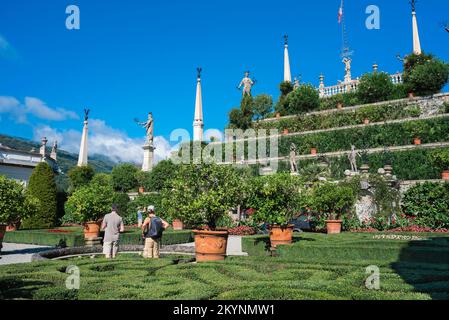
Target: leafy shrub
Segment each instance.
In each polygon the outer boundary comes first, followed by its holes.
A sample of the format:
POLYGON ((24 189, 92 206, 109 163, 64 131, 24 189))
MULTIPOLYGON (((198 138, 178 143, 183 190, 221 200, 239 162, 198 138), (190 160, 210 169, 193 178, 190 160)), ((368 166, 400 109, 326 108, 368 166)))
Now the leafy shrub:
POLYGON ((113 168, 111 175, 112 175, 112 182, 114 190, 123 192, 127 192, 133 189, 138 187, 138 184, 136 176, 138 171, 137 167, 131 164, 120 164, 113 168))
POLYGON ((118 214, 122 216, 127 214, 128 206, 128 205, 130 201, 129 197, 126 193, 120 192, 114 192, 112 199, 113 204, 116 204, 118 208, 118 214))
POLYGON ((251 190, 247 200, 246 207, 256 210, 252 217, 255 221, 284 226, 288 224, 291 219, 300 209, 300 202, 301 197, 299 179, 286 173, 281 173, 268 176, 254 178, 251 182, 251 190))
POLYGON ((23 219, 27 217, 36 215, 40 205, 39 201, 28 194, 20 183, 0 175, 0 224, 12 225, 16 225, 23 219))
POLYGON ((79 188, 85 186, 90 183, 90 182, 94 176, 95 175, 94 170, 91 166, 84 166, 78 167, 79 166, 71 168, 67 174, 69 178, 69 192, 71 193, 75 191, 79 188))
POLYGON ((413 218, 414 224, 423 227, 427 227, 435 229, 449 228, 449 183, 442 184, 426 182, 422 184, 418 184, 410 188, 403 196, 402 205, 404 213, 413 218))
POLYGON ((77 223, 84 223, 93 221, 97 221, 103 216, 111 211, 111 207, 113 203, 113 199, 114 193, 111 187, 90 184, 75 191, 69 198, 65 205, 66 213, 70 214, 77 223))
POLYGON ((449 64, 448 64, 436 59, 424 63, 423 65, 418 65, 412 69, 407 82, 409 85, 411 90, 418 95, 429 95, 437 93, 445 86, 449 79, 449 64))
POLYGON ((389 75, 386 73, 380 72, 382 73, 374 72, 376 73, 366 74, 361 77, 360 82, 357 89, 357 93, 359 100, 363 103, 370 103, 388 100, 392 94, 394 90, 394 85, 391 80, 389 75))
POLYGON ((214 164, 208 164, 196 165, 193 164, 181 166, 171 184, 169 188, 164 189, 162 195, 163 200, 162 205, 170 211, 168 212, 173 219, 178 218, 188 225, 196 226, 206 224, 210 229, 215 229, 219 218, 228 213, 228 211, 238 206, 245 193, 245 185, 244 180, 238 170, 233 167, 214 164))
POLYGON ((39 208, 35 213, 24 220, 22 226, 27 229, 39 229, 52 227, 56 223, 57 215, 57 190, 53 171, 47 163, 41 162, 34 169, 29 181, 28 190, 29 194, 39 201, 39 208))
POLYGON ((294 90, 294 87, 292 83, 288 81, 285 81, 280 83, 279 87, 282 96, 286 96, 294 90))
POLYGON ((306 202, 307 206, 314 212, 320 216, 326 217, 326 219, 338 219, 345 213, 351 211, 356 200, 356 196, 352 188, 348 186, 344 186, 332 183, 316 184, 309 193, 306 202))
POLYGON ((308 84, 302 85, 300 87, 288 94, 286 102, 287 106, 287 114, 299 114, 318 109, 320 100, 319 99, 319 93, 313 85, 308 84))
POLYGON ((432 153, 431 155, 431 159, 434 164, 443 171, 444 170, 449 170, 449 149, 440 149, 442 150, 437 150, 432 153))
POLYGON ((409 78, 411 74, 415 67, 422 65, 434 59, 434 56, 431 54, 427 54, 423 53, 419 54, 412 53, 406 56, 404 60, 404 64, 403 69, 404 69, 403 76, 404 83, 408 83, 409 82, 409 78))

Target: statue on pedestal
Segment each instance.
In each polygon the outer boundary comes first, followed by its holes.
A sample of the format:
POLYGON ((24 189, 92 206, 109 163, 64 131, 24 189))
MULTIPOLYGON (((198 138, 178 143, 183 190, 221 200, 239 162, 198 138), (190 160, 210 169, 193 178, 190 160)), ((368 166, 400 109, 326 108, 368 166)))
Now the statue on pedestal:
POLYGON ((139 122, 139 120, 135 118, 135 122, 139 125, 145 128, 146 130, 147 144, 150 146, 154 146, 154 122, 152 113, 150 112, 148 115, 148 120, 145 122, 139 122))
POLYGON ((344 82, 350 82, 352 80, 351 71, 351 67, 352 59, 350 58, 345 57, 342 61, 345 65, 345 75, 344 82))
POLYGON ((90 109, 84 109, 85 116, 84 117, 84 121, 87 122, 89 117, 90 109))
POLYGON ((296 162, 296 154, 297 148, 295 144, 293 142, 290 147, 290 160, 291 174, 294 175, 298 175, 299 169, 298 171, 298 166, 296 162))
POLYGON ((251 91, 252 87, 258 81, 254 80, 254 81, 250 78, 249 77, 250 72, 248 71, 245 72, 245 76, 242 80, 237 88, 238 88, 239 91, 242 87, 243 85, 243 96, 247 95, 251 95, 251 91))
POLYGON ((351 166, 351 172, 357 173, 358 172, 357 163, 357 156, 361 157, 361 154, 358 152, 356 150, 354 145, 352 145, 351 148, 351 152, 348 156, 349 161, 351 166))

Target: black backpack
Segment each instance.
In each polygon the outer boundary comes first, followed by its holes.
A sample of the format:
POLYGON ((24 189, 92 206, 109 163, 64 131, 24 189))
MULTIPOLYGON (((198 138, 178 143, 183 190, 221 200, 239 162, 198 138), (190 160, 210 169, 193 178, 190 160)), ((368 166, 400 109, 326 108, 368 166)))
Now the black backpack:
POLYGON ((150 224, 148 230, 146 234, 146 238, 159 239, 162 237, 162 234, 164 230, 162 220, 158 217, 153 217, 155 218, 151 218, 150 224))

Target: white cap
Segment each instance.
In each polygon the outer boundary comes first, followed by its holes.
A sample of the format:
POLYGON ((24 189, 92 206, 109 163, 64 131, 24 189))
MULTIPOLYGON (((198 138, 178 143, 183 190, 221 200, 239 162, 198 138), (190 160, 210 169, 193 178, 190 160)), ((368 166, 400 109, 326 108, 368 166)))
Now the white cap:
POLYGON ((153 205, 149 205, 151 206, 148 206, 148 211, 153 211, 154 213, 155 207, 153 205))

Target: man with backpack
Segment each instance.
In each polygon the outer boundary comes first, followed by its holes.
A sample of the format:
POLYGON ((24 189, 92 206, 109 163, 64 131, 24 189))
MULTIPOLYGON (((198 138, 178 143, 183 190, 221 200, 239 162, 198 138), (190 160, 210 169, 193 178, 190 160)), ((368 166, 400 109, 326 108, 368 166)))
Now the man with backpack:
POLYGON ((148 216, 145 220, 142 226, 142 235, 145 239, 145 245, 143 255, 144 258, 159 258, 160 254, 160 249, 162 234, 165 229, 169 227, 168 223, 159 217, 155 215, 155 210, 154 206, 148 206, 148 216))

